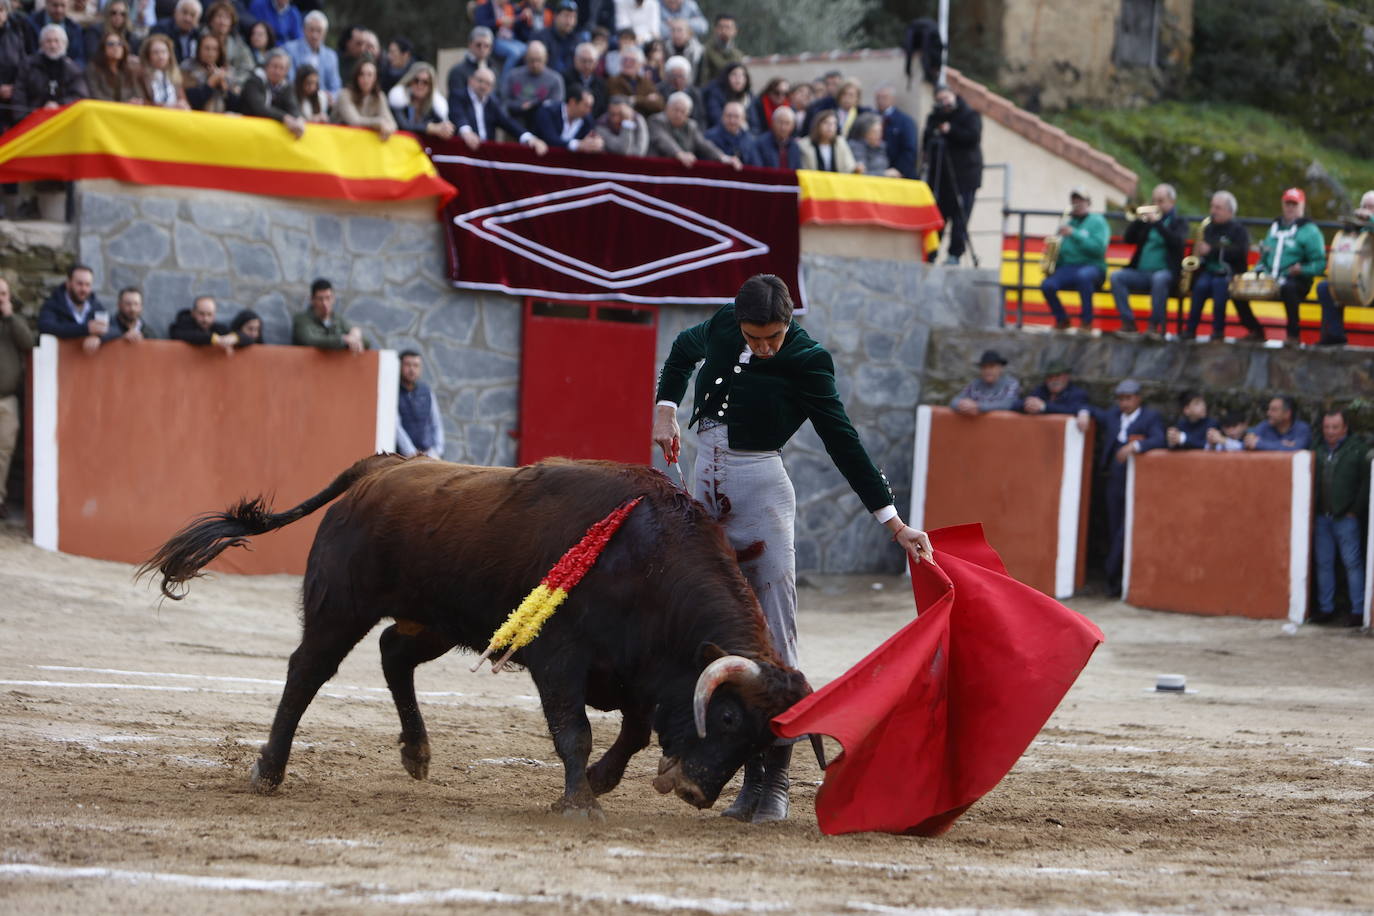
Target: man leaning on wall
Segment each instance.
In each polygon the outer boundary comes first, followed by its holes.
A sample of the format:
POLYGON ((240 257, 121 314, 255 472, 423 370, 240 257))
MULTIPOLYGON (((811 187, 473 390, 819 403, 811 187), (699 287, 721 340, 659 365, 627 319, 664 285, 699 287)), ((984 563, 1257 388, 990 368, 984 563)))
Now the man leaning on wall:
POLYGON ((324 349, 347 349, 360 354, 368 345, 361 330, 335 311, 336 298, 331 281, 325 278, 318 278, 311 284, 309 308, 293 316, 293 344, 324 349))
POLYGON ((20 410, 18 394, 24 371, 25 353, 33 348, 33 334, 25 318, 17 313, 12 302, 8 280, 0 278, 0 520, 9 516, 7 500, 7 481, 12 456, 18 437, 20 410))

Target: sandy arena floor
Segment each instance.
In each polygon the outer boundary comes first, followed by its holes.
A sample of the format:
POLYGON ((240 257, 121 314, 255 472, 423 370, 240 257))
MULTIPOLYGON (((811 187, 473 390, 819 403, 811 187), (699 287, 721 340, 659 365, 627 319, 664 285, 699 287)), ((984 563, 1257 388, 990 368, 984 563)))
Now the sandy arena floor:
MULTIPOLYGON (((940 839, 820 835, 811 807, 821 773, 800 753, 792 820, 763 828, 737 824, 652 791, 657 751, 637 756, 622 786, 604 799, 605 823, 570 822, 547 812, 562 778, 526 675, 469 674, 465 656, 450 656, 419 669, 418 682, 436 754, 428 783, 408 778, 393 744, 398 728, 371 637, 358 647, 305 716, 282 791, 274 798, 250 793, 246 774, 274 713, 288 654, 296 647, 297 578, 221 576, 197 583, 186 602, 161 606, 126 566, 39 551, 8 525, 0 529, 0 801, 0 913, 403 913, 463 910, 511 913, 780 912, 1371 912, 1374 901, 1374 639, 1354 631, 1304 630, 1286 637, 1277 622, 1179 617, 1091 599, 1073 602, 1109 636, 1059 711, 1006 780, 940 839), (1148 690, 1160 671, 1184 672, 1196 694, 1163 697, 1148 690)), ((829 578, 802 592, 803 668, 818 685, 838 674, 910 617, 911 596, 901 579, 829 578)), ((615 716, 594 718, 600 747, 614 735, 615 716)))

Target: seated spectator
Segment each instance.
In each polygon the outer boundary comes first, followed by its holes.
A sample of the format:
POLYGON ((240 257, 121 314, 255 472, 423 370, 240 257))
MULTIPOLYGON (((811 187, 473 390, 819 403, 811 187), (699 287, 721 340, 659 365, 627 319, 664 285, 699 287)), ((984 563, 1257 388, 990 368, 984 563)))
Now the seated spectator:
POLYGON ((629 30, 633 32, 637 44, 641 44, 658 35, 660 30, 662 17, 659 0, 614 0, 615 16, 615 27, 619 30, 629 30))
POLYGON ((230 331, 238 336, 242 346, 246 346, 254 344, 263 344, 263 323, 261 317, 254 311, 250 309, 241 309, 230 323, 230 331))
POLYGON ((1218 428, 1217 420, 1209 417, 1207 404, 1203 395, 1195 391, 1186 391, 1179 396, 1180 418, 1166 430, 1166 438, 1168 446, 1173 449, 1204 449, 1208 443, 1210 432, 1218 428))
POLYGON ((1166 331, 1169 294, 1177 283, 1188 237, 1188 222, 1176 209, 1176 192, 1172 185, 1161 184, 1153 188, 1151 202, 1155 209, 1152 214, 1148 212, 1131 221, 1125 230, 1124 241, 1134 247, 1130 263, 1112 274, 1110 287, 1121 321, 1122 332, 1135 333, 1137 324, 1128 298, 1133 293, 1149 293, 1151 297, 1151 311, 1146 331, 1162 338, 1166 331))
POLYGON ((517 138, 519 143, 530 146, 541 156, 547 151, 547 144, 512 118, 492 94, 495 76, 489 68, 479 67, 469 78, 467 92, 450 99, 451 117, 459 135, 470 149, 476 150, 482 142, 495 141, 498 127, 517 138))
POLYGON ((82 26, 68 14, 70 0, 43 0, 35 6, 41 7, 34 12, 30 20, 34 31, 39 33, 41 46, 41 32, 49 25, 54 25, 62 31, 66 40, 64 47, 66 55, 81 68, 87 63, 85 52, 86 46, 82 26))
POLYGON ((912 117, 896 107, 896 91, 891 85, 883 85, 875 93, 875 111, 882 119, 884 141, 890 166, 895 169, 902 178, 916 179, 917 149, 918 145, 916 124, 912 117))
POLYGON ((1357 627, 1362 626, 1365 583, 1365 561, 1362 543, 1370 492, 1370 443, 1360 436, 1351 434, 1346 413, 1341 410, 1329 410, 1322 417, 1322 441, 1315 445, 1317 472, 1315 476, 1314 504, 1315 512, 1313 548, 1317 586, 1318 608, 1312 619, 1313 623, 1357 627), (1335 612, 1337 554, 1346 576, 1349 611, 1342 616, 1335 612))
POLYGON ((655 85, 663 79, 663 70, 667 56, 664 43, 658 39, 653 39, 643 45, 640 49, 643 55, 643 72, 655 85))
POLYGON ((361 60, 369 59, 375 62, 382 58, 382 50, 379 38, 375 32, 368 29, 362 29, 357 32, 358 46, 360 50, 360 55, 346 67, 341 59, 341 75, 344 82, 348 82, 354 69, 361 60))
POLYGON ((396 123, 386 99, 377 80, 377 65, 372 59, 363 59, 356 65, 348 86, 339 93, 333 114, 336 123, 369 129, 377 132, 384 142, 396 131, 396 123))
POLYGON ((448 139, 454 135, 456 127, 449 119, 448 103, 436 90, 437 73, 431 65, 423 61, 417 61, 397 85, 405 94, 404 104, 392 107, 398 128, 420 134, 448 139))
POLYGON ((130 19, 129 0, 111 0, 102 8, 100 19, 84 28, 84 40, 89 79, 89 68, 99 55, 104 37, 111 33, 123 38, 130 55, 137 54, 142 33, 136 29, 130 19))
POLYGON ((86 73, 86 77, 90 98, 107 101, 143 104, 144 100, 141 87, 141 62, 131 56, 130 48, 125 38, 116 33, 107 33, 98 48, 93 51, 86 73))
POLYGON ((705 35, 710 26, 697 0, 660 0, 661 15, 660 30, 660 37, 669 38, 671 34, 672 23, 681 22, 690 35, 697 36, 705 35))
POLYGON ((313 66, 306 64, 297 68, 294 83, 294 96, 302 118, 309 123, 330 123, 330 107, 328 95, 321 90, 319 75, 313 66))
POLYGON ((859 80, 850 78, 840 82, 833 95, 820 98, 813 104, 808 112, 808 120, 811 124, 823 111, 832 110, 837 114, 840 135, 847 139, 854 138, 853 129, 859 116, 872 110, 860 104, 862 89, 859 80))
POLYGON ((493 36, 493 45, 492 54, 504 69, 513 67, 527 52, 527 47, 524 41, 518 39, 514 31, 517 23, 516 4, 505 0, 479 0, 473 11, 473 21, 480 27, 486 28, 493 36))
POLYGON ((1243 442, 1246 450, 1284 451, 1296 451, 1308 449, 1311 444, 1311 430, 1309 425, 1295 417, 1295 400, 1290 396, 1283 395, 1274 397, 1267 404, 1266 419, 1246 432, 1243 442))
POLYGON ((772 113, 778 108, 788 105, 788 96, 791 87, 789 81, 781 77, 771 78, 752 104, 748 120, 754 131, 762 131, 767 125, 771 125, 772 113))
POLYGON ((286 42, 301 38, 303 34, 303 21, 301 11, 288 0, 253 0, 250 10, 252 15, 256 20, 266 23, 278 41, 286 42))
POLYGON ((578 9, 576 0, 559 0, 554 6, 554 17, 552 25, 534 32, 532 38, 544 45, 548 53, 548 66, 566 77, 572 69, 575 50, 579 44, 588 41, 589 36, 586 31, 577 28, 578 18, 578 9))
POLYGON ((610 94, 624 96, 631 99, 637 111, 647 118, 663 110, 665 102, 655 83, 643 70, 643 53, 636 47, 629 47, 621 54, 621 68, 619 74, 607 80, 607 87, 610 94))
POLYGON ((1126 508, 1126 490, 1128 462, 1133 455, 1165 446, 1166 440, 1162 419, 1151 408, 1143 406, 1140 383, 1126 378, 1115 387, 1115 407, 1096 412, 1101 431, 1098 471, 1105 478, 1107 518, 1110 545, 1105 564, 1108 582, 1108 597, 1119 598, 1122 592, 1122 578, 1126 508))
POLYGON ((1084 330, 1091 330, 1093 321, 1092 296, 1106 277, 1106 258, 1110 229, 1103 214, 1090 212, 1091 198, 1086 188, 1077 185, 1070 191, 1070 218, 1057 229, 1061 240, 1057 266, 1053 273, 1043 279, 1040 289, 1054 317, 1056 330, 1068 330, 1069 318, 1059 298, 1060 290, 1077 289, 1081 306, 1081 322, 1084 330))
POLYGON ((883 137, 882 119, 876 114, 869 112, 860 116, 853 131, 854 137, 848 141, 855 163, 855 171, 859 173, 887 177, 901 177, 900 172, 890 166, 883 137))
POLYGON ((437 459, 441 459, 444 447, 444 429, 436 398, 428 385, 421 381, 423 362, 421 355, 412 349, 400 353, 400 388, 398 400, 397 452, 407 458, 421 453, 437 459))
POLYGON ((413 44, 409 39, 402 37, 394 37, 388 42, 385 52, 385 65, 380 69, 379 79, 384 91, 389 92, 410 69, 415 62, 413 44))
POLYGON ((742 165, 736 157, 728 157, 702 134, 700 127, 690 116, 692 103, 688 94, 679 92, 669 97, 665 110, 648 118, 649 134, 649 150, 651 155, 675 158, 685 167, 691 167, 698 158, 729 163, 737 169, 742 165))
POLYGON ((633 30, 625 29, 617 32, 617 45, 615 49, 603 53, 601 57, 601 74, 608 79, 619 74, 621 67, 621 55, 629 48, 639 48, 633 30))
POLYGON ((176 64, 180 65, 195 58, 201 32, 199 24, 203 9, 199 0, 178 0, 172 16, 158 21, 149 34, 164 35, 170 39, 176 64))
POLYGON ((1091 414, 1091 407, 1087 391, 1072 382, 1072 369, 1066 362, 1056 360, 1047 365, 1045 379, 1022 403, 1022 411, 1030 415, 1050 414, 1067 414, 1075 416, 1080 430, 1086 431, 1091 414))
POLYGON ((797 118, 795 112, 787 105, 774 110, 769 132, 756 135, 754 139, 755 151, 761 165, 765 167, 796 170, 801 167, 801 148, 794 134, 797 118))
POLYGON ((705 132, 706 139, 716 145, 726 156, 735 158, 745 165, 759 166, 763 163, 756 150, 753 139, 745 127, 745 116, 743 107, 738 101, 726 103, 719 125, 705 132))
POLYGON ((287 77, 289 69, 289 57, 284 50, 277 48, 269 52, 262 76, 256 74, 245 83, 241 95, 241 109, 244 115, 271 118, 280 122, 298 138, 304 133, 306 121, 302 118, 294 96, 294 90, 287 77))
POLYGON ((254 71, 256 64, 251 50, 239 31, 239 16, 234 4, 228 0, 215 0, 207 9, 205 35, 213 35, 220 40, 231 76, 230 82, 234 92, 238 92, 243 84, 254 71))
POLYGON ((276 37, 268 23, 258 21, 250 28, 248 34, 248 46, 253 65, 251 75, 263 76, 268 55, 276 47, 276 37))
POLYGON ((577 152, 603 152, 604 144, 600 136, 592 132, 594 125, 591 113, 594 103, 594 97, 590 91, 579 86, 574 89, 565 102, 546 102, 539 110, 535 119, 535 134, 547 144, 577 152))
POLYGON ((184 90, 187 101, 193 109, 219 113, 238 110, 238 94, 234 87, 233 76, 226 59, 221 41, 217 35, 207 34, 201 38, 194 60, 182 64, 184 90))
POLYGON ((172 40, 163 34, 150 34, 142 45, 140 56, 142 64, 142 88, 145 100, 149 104, 162 108, 189 110, 190 106, 185 95, 180 67, 175 62, 172 40))
POLYGON ((610 94, 605 80, 596 73, 598 59, 595 46, 588 42, 584 42, 577 47, 574 53, 572 70, 566 75, 565 92, 570 95, 575 85, 590 90, 594 96, 593 117, 598 118, 604 115, 609 102, 610 94))
POLYGON ((347 349, 359 354, 368 347, 361 330, 353 325, 344 317, 335 313, 335 296, 332 284, 328 279, 320 278, 312 282, 310 306, 293 317, 292 344, 323 349, 347 349))
POLYGON ((103 335, 109 330, 109 315, 94 293, 93 271, 88 266, 76 264, 68 272, 66 282, 55 288, 40 308, 37 325, 40 334, 50 334, 60 339, 82 339, 86 353, 93 353, 99 349, 103 335))
POLYGON ((119 291, 116 311, 107 330, 102 336, 102 343, 120 339, 135 343, 145 339, 155 339, 157 336, 143 318, 143 297, 140 289, 136 287, 127 287, 119 291))
POLYGON ((192 308, 179 310, 169 330, 169 339, 184 341, 195 346, 213 346, 221 348, 227 355, 231 355, 236 347, 250 346, 251 341, 232 332, 227 325, 216 320, 217 304, 211 296, 201 295, 194 300, 192 308))
POLYGON ((656 87, 660 95, 665 100, 675 92, 682 92, 688 95, 693 103, 693 118, 705 130, 705 110, 700 90, 692 84, 692 67, 684 57, 673 57, 666 62, 664 68, 664 80, 656 87))
POLYGON ((1019 382, 1012 375, 1005 373, 1006 359, 995 350, 987 350, 981 356, 977 364, 979 375, 962 389, 952 400, 950 406, 957 412, 967 416, 975 416, 994 410, 1013 410, 1021 403, 1019 382))
POLYGON ((832 108, 822 112, 814 118, 809 137, 798 140, 801 157, 801 168, 854 174, 855 164, 849 144, 839 137, 837 114, 832 108))
MULTIPOLYGON (((26 355, 33 347, 33 335, 26 319, 15 310, 8 281, 0 276, 0 520, 9 517, 7 484, 12 456, 18 441, 21 411, 20 390, 25 374, 26 355)), ((8 12, 6 0, 0 3, 0 10, 8 12)))
MULTIPOLYGON (((30 23, 22 14, 16 15, 11 8, 11 0, 0 0, 0 133, 19 120, 25 112, 17 112, 12 109, 11 103, 15 87, 30 55, 34 41, 30 23)), ((14 218, 14 213, 8 213, 9 218, 14 218)))
POLYGON ((689 82, 695 86, 696 80, 696 73, 703 51, 703 47, 697 36, 693 34, 691 27, 685 19, 674 19, 669 21, 669 28, 665 50, 668 60, 674 57, 682 57, 690 65, 689 82))
POLYGON ((525 130, 532 130, 534 110, 548 100, 563 101, 565 90, 562 76, 547 67, 547 52, 541 42, 533 41, 527 47, 523 66, 507 67, 501 79, 500 100, 508 115, 517 122, 525 125, 525 130))
POLYGON ((703 54, 697 72, 698 86, 705 87, 716 81, 723 74, 727 67, 742 60, 744 56, 743 51, 734 44, 739 29, 734 16, 728 13, 719 13, 715 16, 711 37, 704 42, 703 54))
POLYGON ((605 70, 605 58, 610 50, 610 30, 603 25, 597 24, 590 29, 590 42, 597 52, 599 70, 598 74, 604 77, 608 75, 605 70))
POLYGON ((597 123, 595 130, 603 142, 603 151, 617 155, 642 156, 647 154, 649 138, 647 122, 642 115, 635 111, 629 99, 622 96, 613 96, 610 100, 607 112, 597 123))
POLYGON ((799 139, 808 135, 805 127, 807 120, 806 114, 815 100, 814 91, 810 83, 802 82, 793 85, 788 97, 788 105, 797 115, 796 135, 799 139))
POLYGON ((358 61, 365 56, 363 36, 366 30, 362 26, 354 25, 347 25, 340 30, 335 49, 339 59, 341 81, 346 81, 351 74, 358 61))
MULTIPOLYGON (((1321 332, 1317 346, 1345 346, 1347 342, 1343 312, 1345 306, 1335 300, 1329 279, 1323 279, 1317 285, 1316 295, 1321 308, 1321 332)), ((1374 190, 1363 192, 1359 206, 1353 213, 1358 219, 1356 226, 1346 226, 1347 231, 1357 229, 1361 233, 1374 233, 1374 190)))
POLYGON ((492 54, 494 37, 491 29, 480 25, 470 31, 467 53, 461 61, 450 69, 446 77, 447 97, 453 99, 466 91, 468 80, 474 71, 482 67, 493 69, 492 54))
POLYGON ((301 38, 283 43, 282 47, 290 57, 293 70, 306 64, 314 67, 320 75, 321 88, 334 100, 343 88, 337 51, 324 44, 328 26, 328 20, 324 13, 315 9, 304 17, 301 38))
POLYGON ((60 25, 50 24, 43 27, 39 35, 39 51, 28 57, 17 75, 12 89, 11 104, 16 121, 34 110, 58 108, 88 96, 87 84, 80 67, 67 54, 67 33, 60 25))
MULTIPOLYGON (((706 110, 705 115, 707 128, 719 123, 725 104, 731 101, 739 102, 744 108, 747 114, 753 107, 753 98, 748 70, 743 63, 733 63, 728 66, 718 79, 704 88, 702 94, 706 110)), ((762 125, 751 124, 749 129, 761 129, 762 125)))
POLYGON ((1232 411, 1223 416, 1220 421, 1219 428, 1212 429, 1207 432, 1205 449, 1209 451, 1240 451, 1244 449, 1243 440, 1248 424, 1243 413, 1232 411))

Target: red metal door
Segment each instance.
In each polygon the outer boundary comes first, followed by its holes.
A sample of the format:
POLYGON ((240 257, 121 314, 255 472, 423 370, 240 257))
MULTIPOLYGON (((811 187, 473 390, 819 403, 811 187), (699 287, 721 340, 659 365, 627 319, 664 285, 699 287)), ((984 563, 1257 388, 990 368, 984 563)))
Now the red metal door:
POLYGON ((651 431, 655 376, 656 310, 651 307, 609 303, 568 303, 526 300, 522 356, 518 460, 522 465, 550 456, 609 459, 633 463, 649 463, 652 454, 651 431))

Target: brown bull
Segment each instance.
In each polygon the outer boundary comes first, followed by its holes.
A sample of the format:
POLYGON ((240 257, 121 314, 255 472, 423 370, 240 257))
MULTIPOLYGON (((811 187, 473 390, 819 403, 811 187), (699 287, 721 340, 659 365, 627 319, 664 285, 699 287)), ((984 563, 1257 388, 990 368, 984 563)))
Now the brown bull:
POLYGON ((286 513, 272 514, 259 498, 198 519, 169 540, 139 571, 161 573, 163 594, 179 599, 188 581, 225 548, 291 523, 341 496, 325 515, 310 551, 304 582, 302 641, 290 660, 286 684, 268 740, 251 772, 254 788, 275 791, 283 778, 295 730, 310 701, 356 643, 383 617, 397 621, 380 636, 383 671, 401 719, 401 760, 412 777, 425 779, 432 752, 414 692, 414 668, 459 646, 480 651, 508 614, 588 528, 630 498, 643 497, 593 567, 532 642, 513 656, 532 675, 565 777, 564 793, 553 809, 600 815, 596 796, 617 786, 631 757, 657 732, 663 754, 655 787, 707 808, 743 762, 772 743, 769 721, 811 691, 802 675, 775 658, 760 610, 721 531, 699 505, 649 468, 605 462, 551 460, 520 469, 477 467, 379 454, 356 463, 322 491, 286 513), (598 762, 588 768, 592 741, 586 706, 623 712, 620 735, 598 762))

